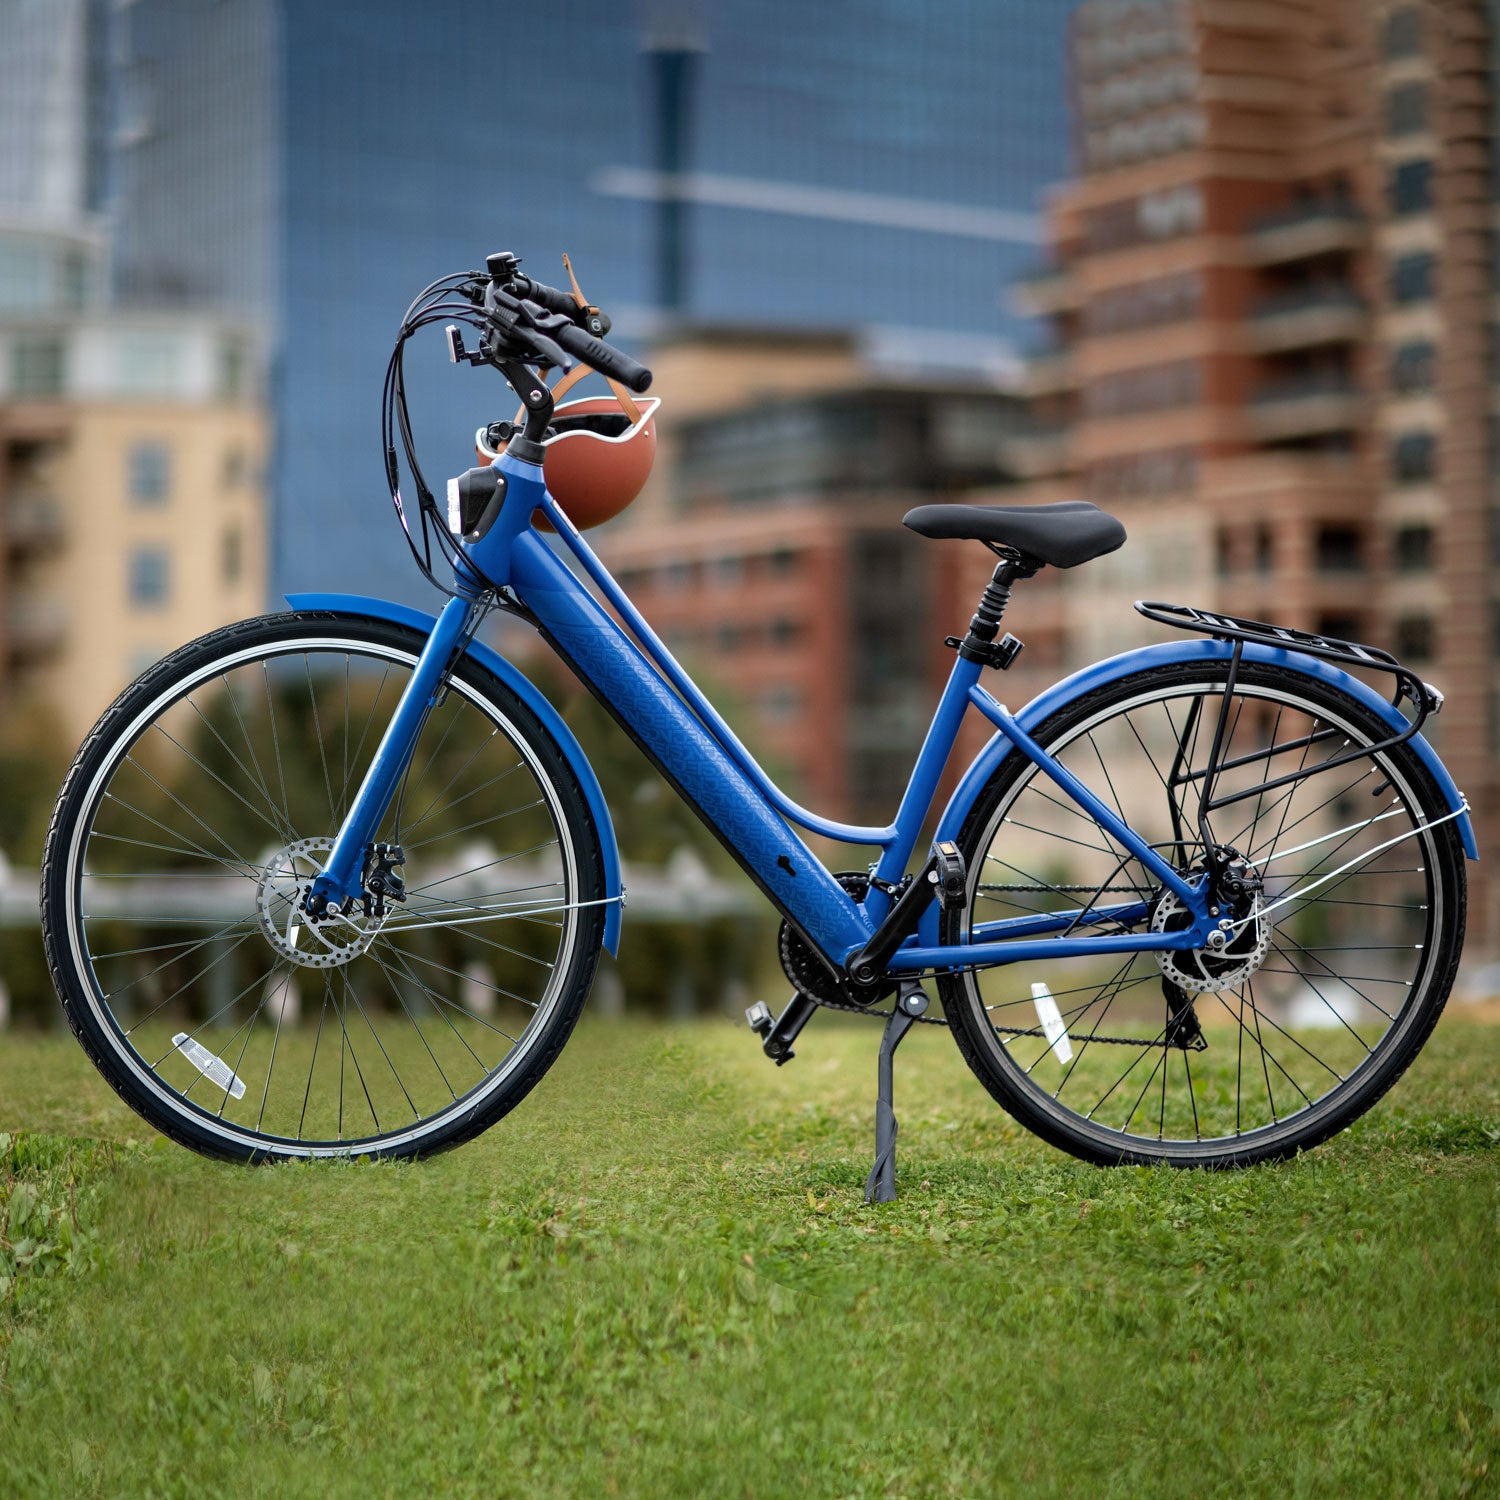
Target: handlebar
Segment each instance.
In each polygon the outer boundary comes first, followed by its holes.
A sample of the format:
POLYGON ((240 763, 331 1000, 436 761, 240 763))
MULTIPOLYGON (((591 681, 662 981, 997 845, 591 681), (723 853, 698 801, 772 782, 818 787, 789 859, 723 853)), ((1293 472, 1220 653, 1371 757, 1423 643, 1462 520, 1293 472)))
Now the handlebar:
POLYGON ((555 332, 555 341, 568 353, 599 373, 618 382, 637 394, 643 393, 652 385, 653 376, 651 371, 617 349, 577 327, 569 325, 555 332))
MULTIPOLYGON (((638 394, 646 391, 652 383, 652 372, 597 336, 610 332, 609 318, 597 310, 581 306, 572 293, 548 286, 519 272, 517 257, 503 252, 486 258, 492 296, 486 298, 486 310, 493 310, 497 301, 510 311, 505 330, 511 337, 519 336, 535 346, 553 344, 587 366, 638 394), (551 320, 536 329, 522 329, 513 313, 531 303, 533 317, 538 307, 555 318, 566 318, 567 323, 554 324, 551 320)), ((552 349, 544 347, 542 352, 552 359, 552 349)))
MULTIPOLYGON (((577 319, 584 313, 570 292, 561 290, 537 281, 519 272, 514 272, 506 286, 514 295, 538 303, 549 311, 577 319)), ((601 324, 600 333, 608 333, 610 321, 601 314, 598 320, 601 324)))

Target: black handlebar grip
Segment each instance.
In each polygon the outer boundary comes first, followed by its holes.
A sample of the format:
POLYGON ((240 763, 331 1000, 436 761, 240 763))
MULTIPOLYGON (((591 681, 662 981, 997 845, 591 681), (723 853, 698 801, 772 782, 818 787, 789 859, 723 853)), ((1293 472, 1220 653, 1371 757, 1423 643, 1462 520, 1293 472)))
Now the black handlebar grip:
POLYGON ((652 372, 617 349, 574 326, 567 326, 555 332, 556 341, 567 352, 598 372, 619 382, 637 394, 644 393, 652 383, 652 372))
POLYGON ((512 286, 516 295, 538 303, 549 311, 573 317, 581 311, 571 293, 554 288, 518 273, 513 279, 512 286))

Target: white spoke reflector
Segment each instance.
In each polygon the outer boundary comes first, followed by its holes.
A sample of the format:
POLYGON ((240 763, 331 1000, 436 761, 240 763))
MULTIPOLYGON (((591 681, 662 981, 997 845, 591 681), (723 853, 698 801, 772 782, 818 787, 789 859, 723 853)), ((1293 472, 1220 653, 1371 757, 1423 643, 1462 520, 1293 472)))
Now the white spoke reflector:
POLYGON ((207 1078, 224 1090, 236 1100, 243 1098, 247 1089, 244 1083, 224 1061, 184 1033, 178 1033, 173 1038, 173 1046, 207 1078))
POLYGON ((1050 1048, 1060 1064, 1067 1064, 1073 1055, 1065 1024, 1055 999, 1046 983, 1033 981, 1031 988, 1035 1009, 1041 1026, 1050 1048))

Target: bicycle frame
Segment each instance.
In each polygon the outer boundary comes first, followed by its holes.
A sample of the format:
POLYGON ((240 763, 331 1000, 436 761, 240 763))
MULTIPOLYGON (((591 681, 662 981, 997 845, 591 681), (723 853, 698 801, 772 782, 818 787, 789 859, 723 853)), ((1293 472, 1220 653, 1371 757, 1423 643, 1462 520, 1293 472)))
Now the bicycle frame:
POLYGON ((883 827, 845 824, 804 809, 776 786, 661 642, 544 487, 541 468, 504 453, 495 465, 508 485, 504 503, 487 535, 463 549, 474 564, 434 626, 313 892, 341 905, 360 895, 365 853, 410 761, 424 721, 456 656, 465 649, 488 588, 497 586, 508 604, 525 612, 788 920, 837 971, 867 941, 889 909, 892 897, 874 883, 863 903, 852 898, 793 828, 879 850, 872 869, 879 882, 896 883, 905 874, 964 717, 975 708, 1194 914, 1192 924, 1175 932, 1057 936, 1076 928, 1138 923, 1148 908, 1140 901, 1000 920, 977 926, 963 946, 932 943, 930 922, 898 950, 889 967, 898 974, 1003 964, 1020 960, 1201 947, 1211 924, 1201 883, 1188 880, 1043 749, 979 683, 981 664, 956 657, 895 818, 883 827), (625 627, 619 625, 532 525, 542 513, 625 627))
MULTIPOLYGON (((1191 913, 1191 924, 1168 933, 1116 931, 1073 936, 1075 927, 1129 928, 1148 914, 1144 900, 1081 907, 978 924, 963 945, 937 941, 934 903, 888 964, 893 975, 996 966, 1019 961, 1203 947, 1213 923, 1203 879, 1188 879, 1038 744, 1019 719, 979 684, 982 665, 957 655, 893 822, 880 827, 841 823, 804 809, 774 784, 650 627, 545 488, 541 468, 504 453, 494 465, 507 482, 506 498, 491 528, 480 540, 465 543, 455 594, 436 622, 313 892, 341 905, 361 894, 364 855, 411 759, 422 727, 456 656, 466 650, 490 590, 533 623, 734 856, 782 915, 839 971, 868 941, 892 905, 887 889, 905 875, 964 717, 974 708, 999 731, 963 779, 938 834, 949 838, 952 809, 965 807, 1005 754, 1017 752, 1033 763, 1191 913), (879 850, 871 868, 876 878, 863 902, 853 899, 795 829, 879 850), (541 513, 624 628, 534 527, 541 513)), ((1110 660, 1044 693, 1023 715, 1033 725, 1057 702, 1167 651, 1173 659, 1216 659, 1231 649, 1226 643, 1202 641, 1148 649, 1110 660)), ((1239 644, 1257 658, 1292 662, 1305 674, 1335 679, 1400 730, 1407 721, 1363 683, 1309 656, 1239 644)), ((1411 742, 1434 772, 1459 822, 1469 857, 1477 857, 1465 803, 1426 741, 1417 735, 1411 742)))

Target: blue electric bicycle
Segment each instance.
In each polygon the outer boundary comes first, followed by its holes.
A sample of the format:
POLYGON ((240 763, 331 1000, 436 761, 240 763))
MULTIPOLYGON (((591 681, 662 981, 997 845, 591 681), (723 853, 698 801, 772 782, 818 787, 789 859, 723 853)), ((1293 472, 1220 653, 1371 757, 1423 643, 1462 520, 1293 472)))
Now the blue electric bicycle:
POLYGON ((558 1055, 586 1002, 601 945, 615 951, 626 900, 610 815, 582 750, 550 703, 478 634, 491 610, 519 615, 571 667, 736 858, 783 918, 779 955, 795 993, 780 1016, 754 1006, 748 1019, 778 1063, 819 1006, 883 1015, 871 1198, 894 1196, 893 1052, 936 992, 963 1057, 1000 1104, 1046 1140, 1091 1162, 1226 1167, 1283 1157, 1328 1138, 1374 1104, 1409 1065, 1441 1014, 1459 959, 1465 923, 1465 856, 1478 857, 1466 804, 1420 729, 1441 696, 1378 649, 1177 605, 1136 606, 1184 635, 1089 666, 1013 714, 982 683, 1021 649, 1000 627, 1013 587, 1044 567, 1075 567, 1122 545, 1124 527, 1092 505, 923 505, 904 519, 920 536, 972 539, 1000 559, 964 635, 904 796, 887 827, 850 826, 806 811, 773 784, 614 582, 543 481, 556 395, 543 377, 576 361, 639 393, 651 373, 608 344, 603 313, 522 274, 513 256, 427 287, 404 317, 385 384, 385 451, 393 496, 417 562, 450 597, 438 617, 372 598, 298 595, 288 611, 224 628, 173 653, 133 684, 99 721, 67 777, 47 840, 43 888, 46 949, 71 1026, 107 1080, 150 1123, 187 1147, 227 1159, 422 1155, 469 1140, 517 1105, 558 1055), (421 478, 406 416, 401 351, 417 330, 446 321, 452 357, 499 369, 522 403, 517 422, 490 428, 498 458, 450 482, 444 507, 421 478), (928 823, 961 721, 976 711, 995 734, 928 823), (872 851, 854 872, 829 870, 797 830, 872 851), (415 505, 401 496, 398 439, 412 474, 415 505))

